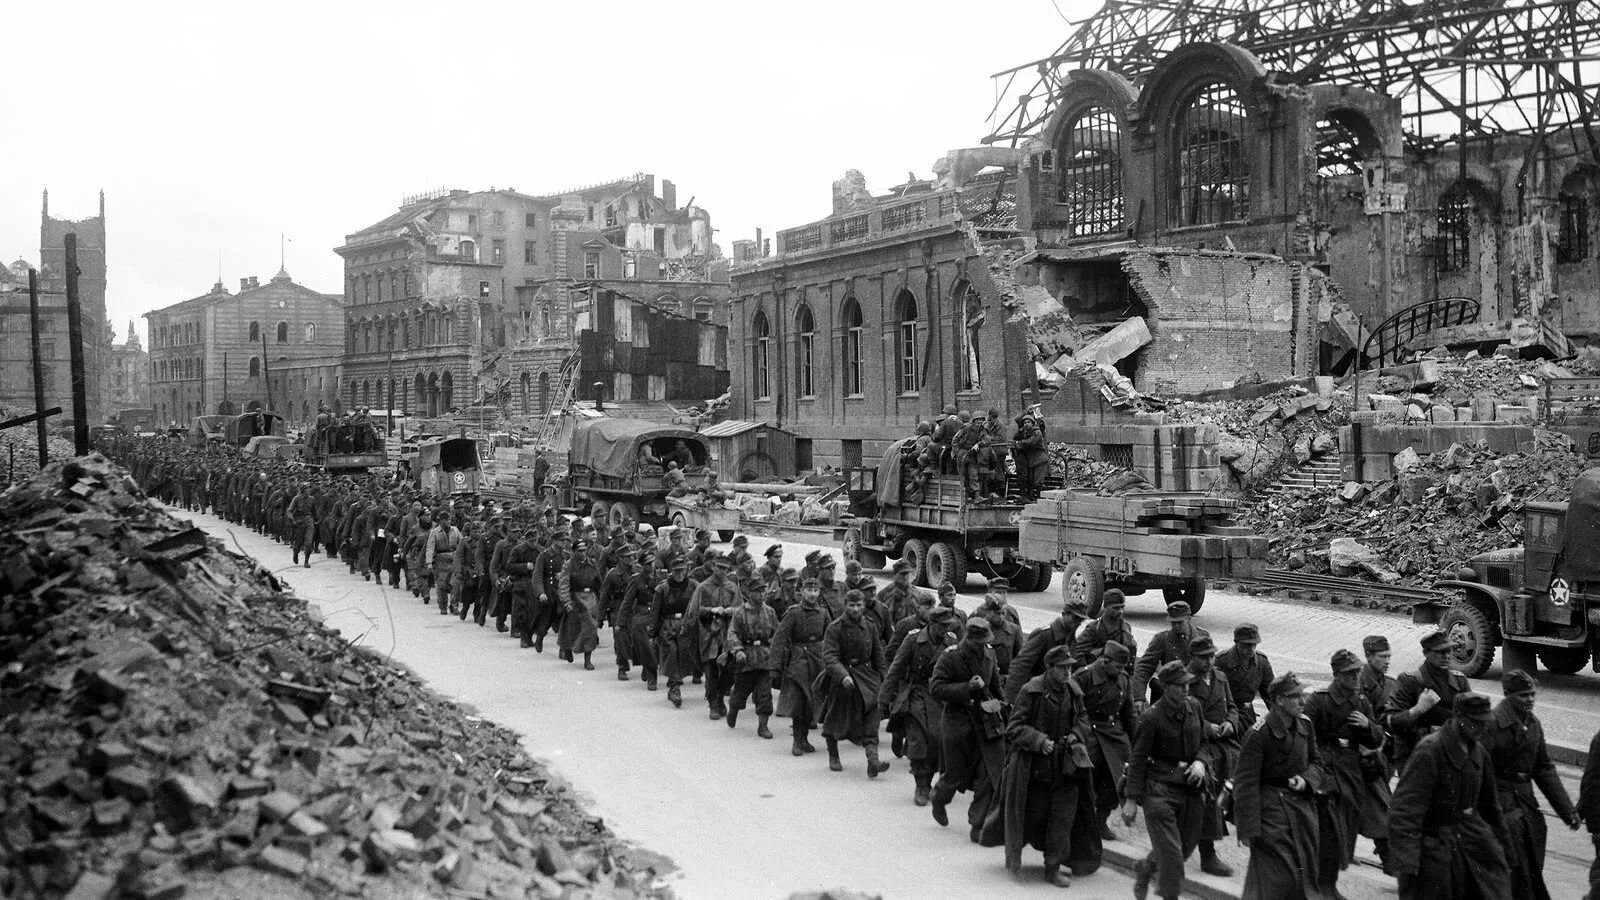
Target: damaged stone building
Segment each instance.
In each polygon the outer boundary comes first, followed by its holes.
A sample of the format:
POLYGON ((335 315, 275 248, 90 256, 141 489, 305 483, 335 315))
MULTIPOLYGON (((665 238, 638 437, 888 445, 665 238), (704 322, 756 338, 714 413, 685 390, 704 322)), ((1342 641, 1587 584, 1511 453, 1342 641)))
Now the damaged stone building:
MULTIPOLYGON (((559 400, 561 372, 582 346, 585 333, 614 326, 618 302, 629 322, 662 316, 690 323, 688 331, 706 331, 715 352, 700 354, 698 338, 687 343, 693 360, 723 358, 721 319, 728 295, 727 264, 713 241, 709 213, 694 204, 679 205, 674 183, 643 173, 594 185, 537 195, 506 189, 442 191, 407 199, 396 213, 349 236, 337 251, 346 261, 346 318, 345 379, 348 402, 433 417, 476 403, 491 403, 510 415, 537 415, 559 400)), ((639 370, 613 371, 606 381, 604 398, 692 402, 706 399, 719 382, 713 374, 650 381, 650 354, 639 353, 639 370)), ((593 381, 583 382, 576 395, 589 400, 593 381)), ((585 371, 611 370, 597 362, 585 371)))

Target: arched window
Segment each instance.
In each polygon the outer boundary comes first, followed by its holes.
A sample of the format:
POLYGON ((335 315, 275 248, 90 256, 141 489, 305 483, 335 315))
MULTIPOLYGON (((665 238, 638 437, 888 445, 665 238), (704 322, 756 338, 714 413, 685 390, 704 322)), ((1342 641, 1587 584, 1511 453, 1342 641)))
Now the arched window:
POLYGON ((402 349, 409 349, 411 346, 411 319, 409 315, 401 314, 401 331, 402 349))
POLYGON ((287 343, 289 330, 287 321, 280 321, 276 327, 276 339, 278 343, 287 343))
POLYGON ((401 297, 400 288, 400 273, 397 271, 392 271, 390 275, 390 295, 391 299, 397 299, 401 297))
POLYGON ((257 357, 250 357, 248 364, 248 377, 253 378, 260 377, 260 359, 257 357))
POLYGON ((261 339, 259 322, 251 321, 248 327, 248 341, 253 344, 261 339))
POLYGON ((981 391, 981 362, 980 341, 981 331, 986 315, 981 292, 970 283, 964 283, 957 295, 960 300, 959 308, 963 317, 958 336, 960 359, 957 382, 958 391, 981 391))
POLYGON ((461 240, 459 247, 459 255, 469 260, 476 260, 476 251, 475 242, 470 240, 461 240))
POLYGON ((755 339, 752 372, 754 380, 753 388, 755 399, 771 399, 770 363, 771 359, 771 341, 770 328, 766 314, 762 311, 758 311, 752 321, 751 332, 755 339))
POLYGON ((357 294, 357 279, 353 274, 347 277, 347 301, 353 304, 356 300, 357 294))
POLYGON ((849 297, 845 302, 842 315, 844 329, 843 340, 844 380, 844 391, 846 396, 859 396, 863 394, 863 381, 862 346, 863 334, 861 308, 855 297, 849 297))
POLYGON ((1215 81, 1197 90, 1178 115, 1174 130, 1174 156, 1177 169, 1177 197, 1173 207, 1172 224, 1176 227, 1211 224, 1248 218, 1249 165, 1246 138, 1247 115, 1244 105, 1232 88, 1215 81))
POLYGON ((918 392, 917 325, 917 304, 914 296, 910 292, 902 290, 898 298, 897 371, 899 382, 899 389, 901 394, 912 394, 918 392))
POLYGON ((797 334, 796 355, 796 384, 799 396, 804 397, 814 396, 815 329, 814 318, 809 305, 802 303, 796 312, 796 330, 797 334))
POLYGON ((1068 205, 1068 221, 1074 235, 1080 236, 1110 233, 1121 229, 1124 217, 1120 131, 1119 122, 1110 109, 1093 106, 1079 115, 1068 124, 1058 140, 1055 159, 1058 176, 1058 202, 1068 205))
POLYGON ((1580 262, 1590 257, 1591 220, 1591 195, 1594 181, 1589 172, 1581 170, 1572 174, 1563 182, 1558 198, 1559 226, 1556 257, 1558 263, 1567 264, 1580 262))
POLYGON ((384 279, 383 273, 379 271, 374 278, 374 301, 381 303, 384 299, 383 295, 384 279))
POLYGON ((315 343, 316 337, 316 328, 315 323, 307 322, 304 326, 304 339, 306 343, 315 343))
POLYGON ((1469 267, 1472 257, 1472 226, 1475 215, 1473 195, 1465 183, 1455 183, 1440 197, 1436 215, 1435 259, 1437 272, 1446 273, 1461 271, 1469 267))

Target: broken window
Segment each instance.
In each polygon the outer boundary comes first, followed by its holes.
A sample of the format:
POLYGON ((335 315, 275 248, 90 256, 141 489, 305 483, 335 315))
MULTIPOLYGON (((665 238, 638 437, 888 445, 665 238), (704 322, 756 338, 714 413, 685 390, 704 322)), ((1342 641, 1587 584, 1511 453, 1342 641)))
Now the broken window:
POLYGON ((981 389, 980 364, 980 346, 979 339, 982 325, 986 317, 981 293, 969 283, 961 291, 963 318, 963 325, 959 332, 961 366, 959 370, 958 391, 977 391, 981 389))
POLYGON ((1557 246, 1557 263, 1576 263, 1589 258, 1590 248, 1589 200, 1585 184, 1580 184, 1575 191, 1564 191, 1558 195, 1559 215, 1559 228, 1557 246))
POLYGON ((1471 229, 1474 216, 1474 207, 1472 195, 1464 184, 1456 183, 1439 200, 1437 211, 1437 229, 1435 239, 1435 258, 1436 270, 1441 273, 1457 272, 1468 268, 1471 260, 1471 229))
POLYGON ((770 361, 771 338, 768 320, 764 312, 758 311, 752 321, 751 332, 755 339, 753 350, 753 363, 752 368, 754 396, 758 399, 767 399, 771 398, 770 361))
POLYGON ((897 365, 900 393, 912 394, 918 391, 917 368, 918 364, 916 343, 917 333, 917 306, 914 296, 903 290, 900 295, 900 306, 897 342, 898 356, 897 365))
POLYGON ((600 269, 601 265, 599 252, 593 251, 589 251, 584 253, 584 277, 587 279, 598 279, 600 276, 600 269))
POLYGON ((1108 108, 1094 107, 1077 116, 1064 130, 1054 160, 1058 174, 1058 202, 1068 205, 1068 221, 1074 235, 1092 235, 1113 232, 1123 227, 1123 208, 1120 129, 1116 117, 1108 108))
POLYGON ((813 315, 808 305, 802 303, 796 313, 796 330, 798 335, 796 367, 799 396, 808 397, 815 395, 813 375, 814 369, 815 328, 813 315))
POLYGON ((1245 108, 1237 94, 1224 83, 1212 83, 1201 88, 1179 114, 1175 130, 1178 196, 1173 208, 1175 227, 1202 225, 1243 219, 1248 216, 1249 171, 1244 138, 1247 119, 1245 108))

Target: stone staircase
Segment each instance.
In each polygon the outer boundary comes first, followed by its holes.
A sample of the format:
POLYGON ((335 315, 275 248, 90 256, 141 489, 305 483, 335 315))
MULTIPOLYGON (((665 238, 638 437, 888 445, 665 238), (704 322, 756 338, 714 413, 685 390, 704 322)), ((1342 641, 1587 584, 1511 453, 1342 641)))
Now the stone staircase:
POLYGON ((1337 454, 1329 453, 1288 471, 1279 479, 1262 490, 1262 494, 1277 494, 1323 490, 1340 487, 1344 481, 1337 454))

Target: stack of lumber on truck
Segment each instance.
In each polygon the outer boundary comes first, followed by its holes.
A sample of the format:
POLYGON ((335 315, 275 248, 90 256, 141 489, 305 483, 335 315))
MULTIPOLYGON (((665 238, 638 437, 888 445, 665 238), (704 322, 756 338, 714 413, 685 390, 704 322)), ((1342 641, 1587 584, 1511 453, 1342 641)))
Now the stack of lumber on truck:
POLYGON ((1265 571, 1268 542, 1234 520, 1236 501, 1197 494, 1147 494, 1105 497, 1068 491, 1045 491, 1041 499, 1023 509, 1018 549, 1025 558, 1065 562, 1078 554, 1103 558, 1109 571, 1191 578, 1253 578, 1265 571))

